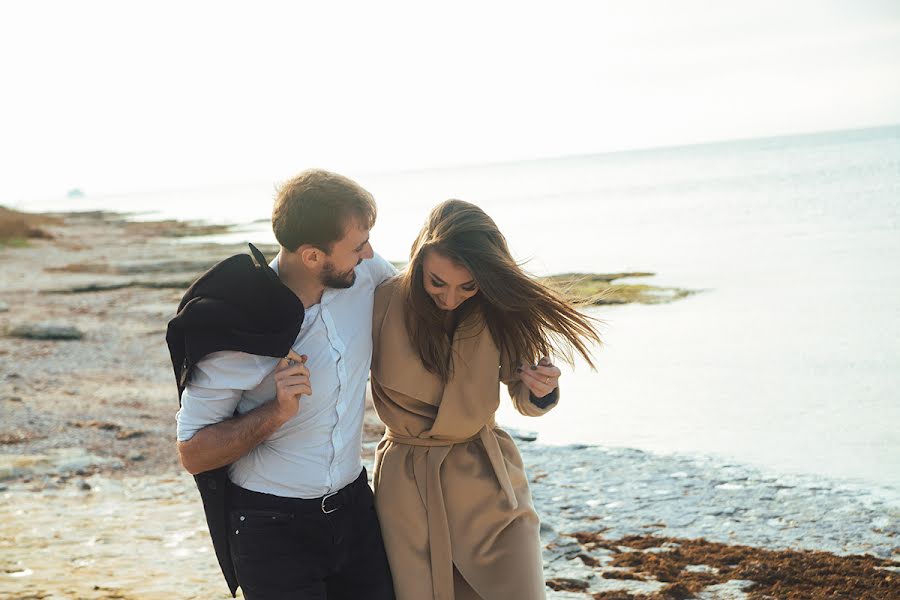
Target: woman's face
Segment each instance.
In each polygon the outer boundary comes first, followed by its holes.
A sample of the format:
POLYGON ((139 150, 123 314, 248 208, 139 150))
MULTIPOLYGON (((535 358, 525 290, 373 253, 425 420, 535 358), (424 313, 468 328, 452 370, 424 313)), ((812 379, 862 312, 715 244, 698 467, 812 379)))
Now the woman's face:
POLYGON ((456 264, 449 259, 435 251, 426 251, 423 261, 423 283, 425 290, 440 309, 450 311, 455 309, 478 292, 478 286, 471 274, 467 269, 456 264))

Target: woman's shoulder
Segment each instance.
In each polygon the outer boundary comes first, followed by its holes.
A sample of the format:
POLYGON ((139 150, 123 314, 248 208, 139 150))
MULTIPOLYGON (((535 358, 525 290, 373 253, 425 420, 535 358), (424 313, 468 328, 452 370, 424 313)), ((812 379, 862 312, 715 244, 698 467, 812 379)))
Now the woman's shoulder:
POLYGON ((376 324, 381 323, 383 320, 393 297, 398 293, 400 286, 400 276, 397 275, 386 280, 379 286, 375 289, 374 302, 373 319, 376 324))
POLYGON ((399 288, 400 279, 400 275, 396 275, 386 280, 377 287, 375 291, 375 300, 377 304, 380 301, 389 300, 399 288))

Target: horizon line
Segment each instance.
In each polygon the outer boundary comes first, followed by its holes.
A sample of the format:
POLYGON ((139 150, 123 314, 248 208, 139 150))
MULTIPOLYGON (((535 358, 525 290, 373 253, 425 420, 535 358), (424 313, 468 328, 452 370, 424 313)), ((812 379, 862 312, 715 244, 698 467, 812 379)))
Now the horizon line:
MULTIPOLYGON (((360 170, 359 175, 374 176, 397 175, 469 169, 481 169, 541 162, 558 162, 571 160, 668 151, 721 145, 768 141, 782 139, 812 137, 883 129, 900 128, 900 122, 882 124, 766 135, 701 141, 685 143, 630 147, 611 150, 555 155, 546 155, 522 158, 491 160, 484 162, 465 162, 441 164, 404 168, 391 168, 371 171, 360 170)), ((233 182, 211 182, 181 185, 165 185, 150 188, 106 191, 95 194, 85 192, 77 186, 59 192, 59 196, 32 197, 33 201, 61 199, 69 192, 77 189, 83 192, 85 198, 101 198, 110 196, 151 194, 180 191, 207 190, 222 187, 245 186, 268 184, 278 185, 278 179, 247 179, 233 182)), ((0 203, 0 206, 13 206, 18 204, 14 202, 7 205, 0 203)))

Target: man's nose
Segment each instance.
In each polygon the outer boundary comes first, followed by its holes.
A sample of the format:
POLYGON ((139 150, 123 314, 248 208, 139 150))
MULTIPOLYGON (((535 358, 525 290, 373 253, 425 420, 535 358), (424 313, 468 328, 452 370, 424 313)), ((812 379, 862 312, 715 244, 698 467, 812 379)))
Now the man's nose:
POLYGON ((366 259, 370 259, 374 257, 374 251, 371 245, 372 244, 367 244, 362 253, 362 258, 366 259))

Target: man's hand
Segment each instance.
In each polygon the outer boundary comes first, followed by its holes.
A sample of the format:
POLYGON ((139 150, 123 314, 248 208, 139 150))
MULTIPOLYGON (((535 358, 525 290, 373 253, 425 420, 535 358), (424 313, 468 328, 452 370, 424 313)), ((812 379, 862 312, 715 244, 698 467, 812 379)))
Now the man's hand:
POLYGON ((280 419, 285 422, 295 415, 299 408, 299 396, 304 395, 310 396, 312 392, 309 369, 305 366, 307 355, 299 355, 291 349, 287 356, 279 361, 275 371, 276 393, 277 408, 280 419))
POLYGON ((296 414, 299 408, 299 396, 312 393, 308 370, 305 364, 307 357, 291 352, 277 364, 275 375, 277 399, 262 404, 246 413, 205 427, 196 432, 189 440, 179 441, 177 446, 182 465, 192 474, 208 471, 234 462, 265 441, 287 421, 296 414))

